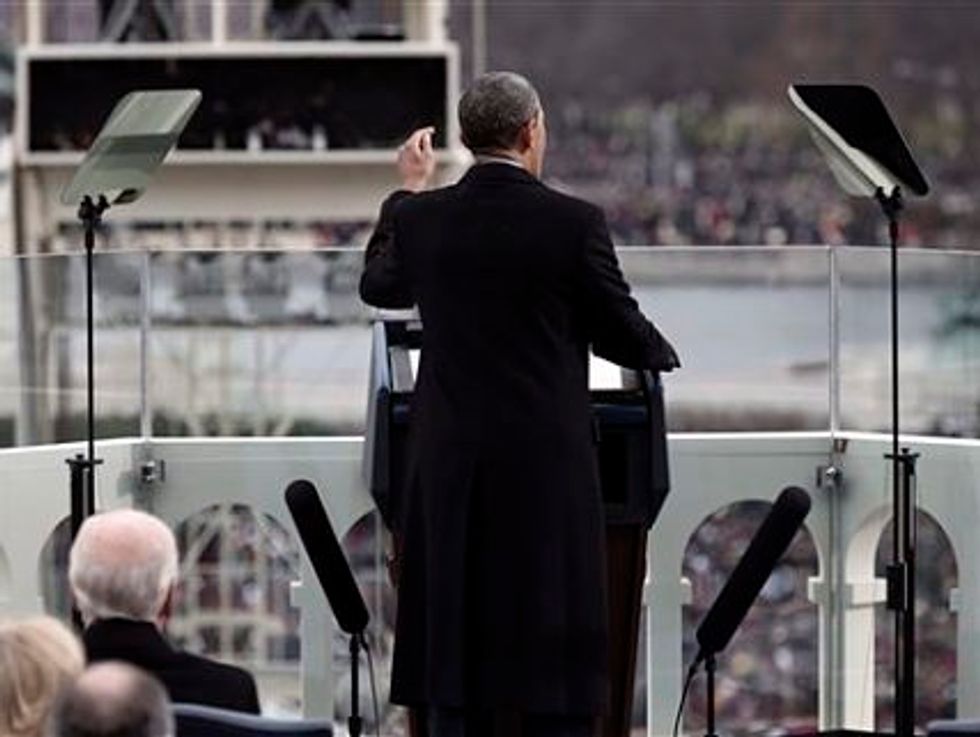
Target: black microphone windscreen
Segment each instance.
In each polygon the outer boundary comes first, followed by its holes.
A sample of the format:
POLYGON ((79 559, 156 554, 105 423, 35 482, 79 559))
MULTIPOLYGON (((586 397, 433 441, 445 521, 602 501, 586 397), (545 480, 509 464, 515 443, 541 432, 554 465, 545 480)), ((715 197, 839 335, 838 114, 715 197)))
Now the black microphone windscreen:
POLYGON ((725 648, 803 523, 810 509, 811 503, 809 495, 799 487, 788 487, 782 491, 709 611, 699 626, 696 634, 702 656, 712 655, 721 651, 725 648))
POLYGON ((289 484, 285 493, 286 504, 297 527, 302 543, 341 629, 348 634, 362 633, 367 626, 369 615, 347 560, 342 551, 315 486, 307 480, 298 480, 289 484))

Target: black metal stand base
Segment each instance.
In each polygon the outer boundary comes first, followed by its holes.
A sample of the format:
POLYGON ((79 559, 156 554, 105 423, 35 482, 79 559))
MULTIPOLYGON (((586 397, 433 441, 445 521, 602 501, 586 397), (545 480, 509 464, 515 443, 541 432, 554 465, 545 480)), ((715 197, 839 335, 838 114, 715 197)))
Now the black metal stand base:
POLYGON ((95 467, 102 463, 102 459, 88 459, 80 453, 72 458, 65 459, 70 468, 70 490, 71 508, 70 525, 72 540, 76 536, 79 529, 86 518, 94 513, 93 503, 94 499, 93 489, 94 473, 95 467))
POLYGON ((887 568, 887 607, 895 614, 895 729, 897 737, 913 737, 915 730, 915 651, 916 642, 915 623, 917 522, 915 476, 918 454, 911 453, 908 448, 902 448, 897 456, 889 454, 885 457, 895 464, 894 469, 898 476, 895 488, 893 531, 893 561, 887 568))

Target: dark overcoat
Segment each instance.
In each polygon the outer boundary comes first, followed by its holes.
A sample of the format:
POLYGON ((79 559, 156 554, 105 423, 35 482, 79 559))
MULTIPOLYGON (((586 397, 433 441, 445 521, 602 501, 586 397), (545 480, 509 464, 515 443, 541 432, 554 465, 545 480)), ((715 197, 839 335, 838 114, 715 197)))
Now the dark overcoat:
POLYGON ((621 274, 600 209, 550 189, 524 170, 501 162, 474 166, 456 185, 420 194, 396 193, 387 199, 368 247, 360 291, 366 303, 391 309, 418 305, 423 324, 423 347, 412 407, 401 529, 403 547, 391 697, 395 703, 581 715, 601 713, 607 699, 608 681, 603 518, 587 382, 588 349, 625 367, 669 370, 679 364, 671 347, 639 310, 621 274))
POLYGON ((261 712, 256 684, 251 674, 240 668, 194 655, 175 648, 161 634, 154 623, 115 618, 95 620, 82 634, 88 663, 118 660, 137 666, 157 678, 166 689, 173 703, 197 704, 256 714, 261 712))

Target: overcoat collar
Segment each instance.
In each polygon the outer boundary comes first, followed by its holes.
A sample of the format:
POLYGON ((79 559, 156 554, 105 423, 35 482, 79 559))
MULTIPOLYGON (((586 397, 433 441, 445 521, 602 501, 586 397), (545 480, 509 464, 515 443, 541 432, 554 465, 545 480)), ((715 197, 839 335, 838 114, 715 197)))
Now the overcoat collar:
POLYGON ((129 651, 137 651, 152 658, 165 659, 174 657, 176 652, 159 631, 154 623, 118 618, 97 619, 86 628, 83 638, 90 660, 129 651))
POLYGON ((462 178, 461 183, 467 184, 476 182, 493 181, 500 181, 519 182, 533 184, 540 184, 540 180, 523 168, 502 162, 487 162, 473 165, 462 178))

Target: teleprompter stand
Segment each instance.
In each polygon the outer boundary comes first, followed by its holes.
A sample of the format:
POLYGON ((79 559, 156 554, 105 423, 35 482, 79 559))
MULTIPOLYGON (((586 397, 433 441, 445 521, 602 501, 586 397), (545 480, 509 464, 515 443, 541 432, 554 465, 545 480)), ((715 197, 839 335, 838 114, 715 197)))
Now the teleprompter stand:
POLYGON ((95 467, 103 461, 95 457, 94 438, 94 375, 93 258, 96 230, 101 221, 101 216, 110 205, 101 195, 96 202, 87 194, 79 205, 78 216, 84 228, 85 265, 86 277, 85 285, 86 307, 86 353, 87 383, 86 392, 87 414, 86 432, 87 442, 87 455, 78 454, 67 460, 70 470, 71 504, 70 527, 73 540, 84 519, 95 511, 95 467))
POLYGON ((895 614, 895 732, 898 737, 912 737, 915 730, 915 565, 917 536, 915 470, 918 455, 900 447, 898 266, 897 253, 900 231, 900 215, 904 207, 903 190, 924 197, 930 188, 882 101, 871 88, 859 85, 806 85, 790 85, 789 95, 793 104, 805 119, 814 141, 825 157, 839 184, 850 195, 876 199, 888 222, 890 263, 891 451, 886 457, 891 465, 894 538, 892 559, 887 572, 887 605, 895 614))
POLYGON ((95 467, 102 462, 95 457, 94 309, 94 263, 95 237, 103 215, 111 205, 133 202, 140 197, 160 164, 174 145, 201 99, 200 91, 192 90, 131 92, 118 102, 74 176, 60 196, 63 204, 78 207, 78 217, 84 229, 85 264, 87 402, 86 455, 80 454, 66 460, 70 468, 71 534, 73 539, 87 516, 94 514, 96 503, 95 467))
POLYGON ((886 580, 887 590, 886 605, 895 615, 895 728, 898 735, 912 735, 915 725, 915 622, 917 521, 916 516, 916 462, 919 456, 906 448, 899 448, 899 362, 897 252, 900 231, 899 218, 904 205, 900 188, 895 185, 888 195, 882 187, 876 188, 875 197, 887 219, 890 245, 890 268, 892 432, 892 449, 885 457, 892 462, 893 547, 891 563, 887 566, 886 580))

